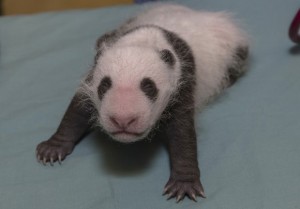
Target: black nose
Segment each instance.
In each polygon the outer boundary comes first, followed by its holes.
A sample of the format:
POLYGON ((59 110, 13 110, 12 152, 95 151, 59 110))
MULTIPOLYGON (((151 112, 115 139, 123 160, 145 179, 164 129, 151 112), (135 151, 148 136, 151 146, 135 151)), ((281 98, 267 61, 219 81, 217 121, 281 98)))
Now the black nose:
POLYGON ((116 127, 120 129, 126 129, 131 126, 135 124, 137 121, 138 117, 134 116, 122 116, 124 117, 118 116, 113 116, 109 117, 109 118, 112 124, 116 127))

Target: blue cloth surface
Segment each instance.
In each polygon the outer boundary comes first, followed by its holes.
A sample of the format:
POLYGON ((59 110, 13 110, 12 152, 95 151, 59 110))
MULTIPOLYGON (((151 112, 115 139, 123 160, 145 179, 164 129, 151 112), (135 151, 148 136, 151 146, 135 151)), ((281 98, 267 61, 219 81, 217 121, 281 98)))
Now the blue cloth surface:
POLYGON ((300 95, 300 49, 296 47, 288 40, 287 31, 290 22, 299 6, 299 0, 221 0, 187 0, 178 2, 194 8, 214 11, 225 10, 235 13, 251 36, 251 50, 250 70, 238 83, 228 90, 202 113, 197 116, 198 155, 202 181, 207 198, 201 199, 196 203, 187 199, 177 205, 173 199, 168 201, 161 194, 169 175, 168 154, 159 142, 124 145, 105 139, 98 133, 92 133, 83 140, 61 166, 42 166, 35 160, 35 147, 40 141, 45 140, 55 131, 66 108, 82 76, 91 66, 94 54, 93 48, 96 38, 115 27, 142 8, 136 5, 92 10, 83 10, 22 16, 0 17, 0 209, 167 209, 192 208, 213 209, 300 209, 300 95))

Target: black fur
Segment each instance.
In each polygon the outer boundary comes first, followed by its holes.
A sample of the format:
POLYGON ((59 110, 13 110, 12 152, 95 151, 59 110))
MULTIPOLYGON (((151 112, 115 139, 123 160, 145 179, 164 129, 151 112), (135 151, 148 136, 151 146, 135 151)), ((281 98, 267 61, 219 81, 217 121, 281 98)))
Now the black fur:
POLYGON ((160 51, 160 58, 171 67, 173 67, 175 63, 175 59, 173 54, 172 53, 172 52, 167 49, 163 49, 165 50, 160 51))
POLYGON ((111 78, 107 76, 105 76, 101 81, 98 87, 98 96, 100 100, 102 100, 104 96, 105 93, 111 88, 112 84, 111 78))
POLYGON ((96 43, 96 50, 101 52, 99 53, 101 54, 103 49, 103 45, 106 44, 106 46, 109 46, 117 41, 120 35, 119 36, 119 32, 118 30, 114 30, 108 33, 106 33, 99 38, 96 43))
POLYGON ((248 47, 241 47, 237 48, 236 52, 233 58, 233 65, 228 67, 228 81, 229 85, 233 85, 238 79, 238 78, 242 76, 243 73, 244 72, 239 69, 243 68, 246 62, 248 55, 248 47))
POLYGON ((36 152, 38 160, 43 162, 44 164, 48 162, 52 163, 58 161, 64 160, 66 156, 72 152, 75 146, 84 135, 90 129, 92 125, 91 116, 92 112, 95 111, 94 107, 88 102, 80 102, 86 100, 85 96, 77 93, 73 98, 59 126, 55 134, 46 141, 40 143, 37 147, 36 152))
POLYGON ((155 101, 156 101, 158 94, 159 90, 157 88, 155 83, 152 79, 148 78, 144 78, 141 82, 140 87, 141 89, 150 100, 154 102, 155 101))
POLYGON ((198 165, 196 135, 194 121, 194 92, 196 83, 195 78, 195 62, 192 50, 184 40, 174 33, 163 29, 161 29, 163 32, 165 37, 175 52, 175 54, 179 60, 182 72, 180 80, 183 83, 177 91, 177 94, 174 95, 176 103, 169 104, 169 106, 166 110, 171 117, 165 123, 168 140, 167 144, 169 149, 171 168, 171 174, 168 182, 165 187, 165 192, 172 196, 175 196, 180 199, 187 195, 193 200, 195 195, 204 196, 204 191, 200 179, 200 173, 198 165))

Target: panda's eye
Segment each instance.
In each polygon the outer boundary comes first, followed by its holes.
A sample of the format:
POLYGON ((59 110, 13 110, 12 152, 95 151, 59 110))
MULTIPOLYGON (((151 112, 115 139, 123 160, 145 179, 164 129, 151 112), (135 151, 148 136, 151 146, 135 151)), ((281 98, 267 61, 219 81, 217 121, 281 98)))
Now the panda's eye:
POLYGON ((100 100, 102 100, 104 96, 105 93, 110 89, 112 85, 112 81, 111 81, 110 77, 106 76, 101 80, 99 87, 98 85, 98 96, 100 100))
POLYGON ((141 89, 145 94, 151 101, 155 101, 157 99, 158 91, 158 90, 154 82, 154 81, 149 78, 145 78, 141 81, 140 86, 141 89))

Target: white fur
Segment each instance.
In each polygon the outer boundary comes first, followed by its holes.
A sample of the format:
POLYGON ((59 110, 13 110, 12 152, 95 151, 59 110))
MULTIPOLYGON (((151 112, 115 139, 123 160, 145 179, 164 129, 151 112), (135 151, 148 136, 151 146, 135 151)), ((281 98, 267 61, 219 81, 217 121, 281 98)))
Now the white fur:
POLYGON ((137 20, 130 25, 130 27, 147 24, 152 24, 157 25, 163 28, 176 33, 187 42, 192 49, 195 58, 196 66, 196 74, 197 84, 195 96, 196 104, 197 107, 201 106, 207 102, 207 100, 219 93, 221 89, 223 80, 227 70, 228 66, 232 61, 233 54, 234 54, 237 47, 248 45, 247 35, 242 30, 237 27, 237 23, 232 17, 232 15, 226 12, 215 12, 197 11, 183 6, 172 4, 158 4, 158 5, 138 16, 137 20))
MULTIPOLYGON (((178 80, 181 74, 180 68, 177 60, 173 69, 171 69, 162 61, 158 55, 158 51, 164 49, 168 49, 175 54, 172 48, 160 31, 154 28, 144 28, 133 32, 119 39, 116 43, 111 46, 104 46, 104 53, 100 57, 95 68, 93 75, 93 82, 90 84, 83 83, 83 91, 90 96, 99 114, 98 120, 100 125, 109 133, 116 131, 118 129, 109 121, 109 116, 116 115, 121 118, 137 115, 139 120, 128 128, 129 132, 144 133, 138 137, 130 135, 122 134, 112 137, 118 140, 125 142, 135 141, 146 136, 160 117, 163 111, 167 105, 178 85, 178 80), (149 77, 154 80, 159 90, 158 100, 153 103, 149 101, 140 89, 140 80, 145 77, 149 77), (110 76, 112 80, 112 88, 106 93, 102 102, 98 99, 97 89, 101 80, 105 76, 110 76)), ((123 31, 142 25, 156 25, 173 32, 186 41, 191 48, 194 55, 196 67, 196 88, 195 95, 196 107, 200 107, 206 103, 209 99, 217 94, 221 91, 224 80, 229 64, 233 62, 233 57, 237 47, 247 45, 247 39, 244 33, 239 30, 229 14, 225 13, 200 12, 179 5, 163 4, 159 5, 141 14, 134 20, 127 24, 122 26, 123 31)))
POLYGON ((151 48, 128 45, 121 46, 117 44, 106 50, 104 54, 99 59, 94 72, 94 82, 90 85, 84 83, 84 91, 88 93, 92 100, 98 112, 98 118, 100 126, 108 133, 118 131, 109 120, 109 116, 116 116, 120 118, 135 115, 139 117, 138 123, 134 124, 126 131, 138 133, 144 133, 138 137, 126 135, 111 136, 116 139, 125 142, 131 142, 146 137, 167 105, 174 90, 176 90, 178 75, 180 70, 178 64, 176 64, 176 69, 171 75, 171 70, 160 58, 158 52, 151 48), (153 104, 140 89, 140 82, 144 77, 148 77, 154 80, 159 90, 158 98, 153 104), (97 89, 101 80, 105 76, 109 76, 112 80, 112 88, 106 92, 103 101, 100 101, 97 94, 97 89))

